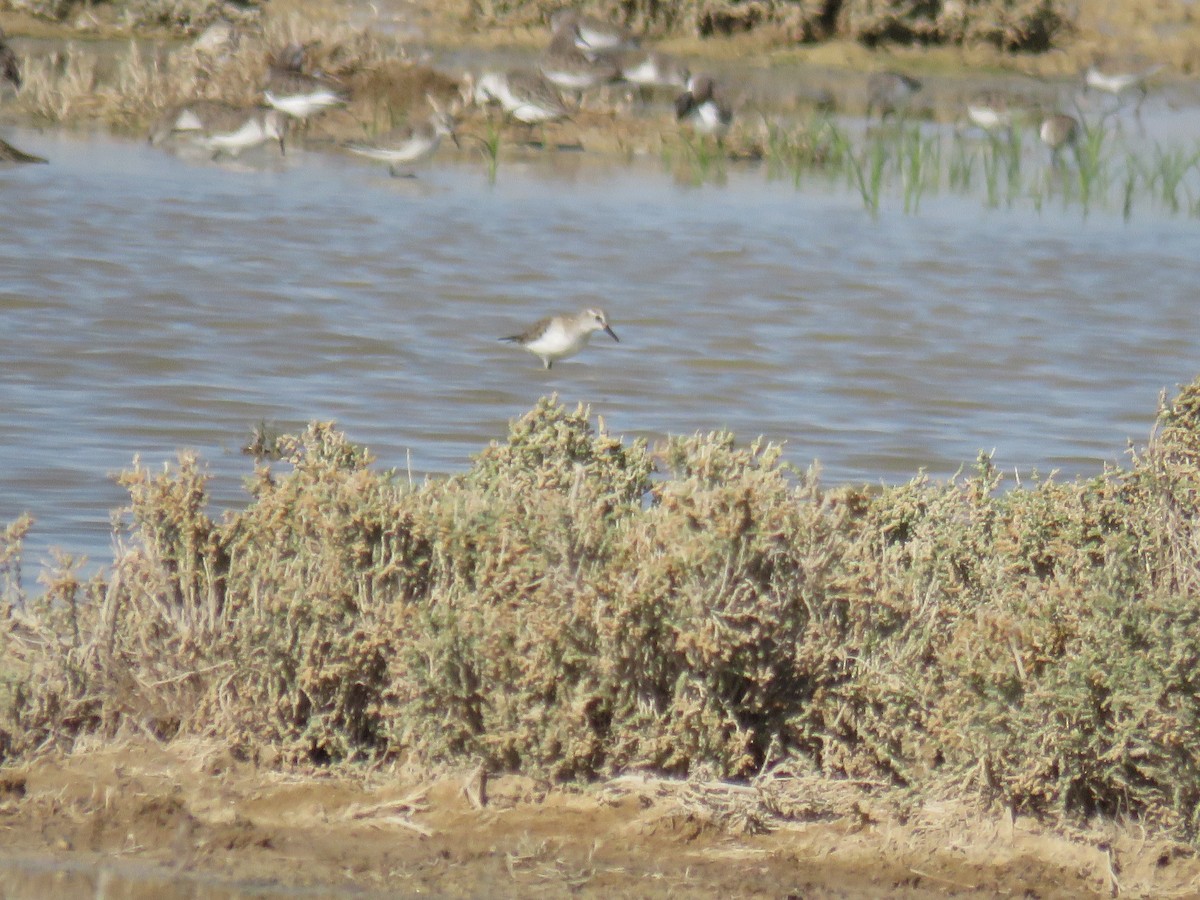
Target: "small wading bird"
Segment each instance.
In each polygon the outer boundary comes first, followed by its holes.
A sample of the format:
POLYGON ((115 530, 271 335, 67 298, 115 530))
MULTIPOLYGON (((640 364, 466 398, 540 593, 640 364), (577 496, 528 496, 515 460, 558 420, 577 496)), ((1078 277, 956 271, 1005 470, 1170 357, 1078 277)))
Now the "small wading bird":
POLYGON ((303 70, 305 47, 298 44, 290 44, 279 53, 277 62, 270 66, 267 81, 263 89, 263 97, 269 105, 293 117, 304 121, 319 112, 348 102, 349 96, 343 87, 333 79, 320 74, 310 74, 303 70))
POLYGON ((896 71, 882 71, 871 74, 868 79, 868 101, 866 118, 870 119, 874 113, 878 112, 881 121, 889 116, 905 112, 912 97, 922 89, 922 83, 917 79, 896 71))
POLYGON ((499 104, 504 113, 517 122, 528 125, 535 125, 567 118, 569 112, 555 86, 539 74, 526 71, 511 71, 506 73, 486 72, 476 81, 468 80, 463 92, 477 105, 486 105, 493 102, 499 104))
POLYGON ((485 72, 476 80, 468 74, 462 88, 463 97, 478 106, 485 106, 493 102, 499 105, 507 117, 528 127, 531 136, 533 127, 569 118, 569 113, 557 88, 540 74, 528 71, 514 70, 505 73, 485 72))
POLYGON ((690 124, 696 133, 711 134, 721 139, 728 130, 732 122, 733 115, 731 107, 719 98, 719 93, 712 77, 706 74, 690 76, 687 90, 678 96, 675 103, 677 120, 690 124))
POLYGON ((1093 89, 1113 96, 1116 100, 1116 108, 1120 108, 1124 103, 1126 95, 1131 92, 1136 93, 1137 100, 1134 106, 1134 117, 1141 126, 1141 108, 1148 95, 1147 80, 1163 68, 1161 63, 1135 72, 1105 72, 1095 65, 1090 66, 1086 71, 1084 77, 1084 94, 1093 89))
POLYGON ((615 82, 621 74, 618 65, 609 55, 590 53, 580 49, 571 32, 561 31, 555 34, 549 47, 538 63, 540 73, 560 89, 575 93, 577 102, 582 92, 596 86, 615 82))
POLYGON ((550 17, 550 29, 553 35, 568 34, 579 49, 593 53, 603 53, 631 49, 638 46, 638 39, 625 28, 619 25, 581 14, 574 9, 560 9, 550 17))
POLYGON ((620 340, 609 325, 604 310, 588 309, 571 316, 555 316, 542 319, 522 334, 501 338, 501 341, 515 343, 542 359, 544 368, 550 369, 555 361, 569 357, 583 349, 594 332, 605 331, 615 342, 620 340))
POLYGON ((398 174, 397 167, 409 165, 425 160, 435 153, 444 137, 449 137, 458 145, 453 114, 440 108, 431 96, 426 97, 433 111, 425 121, 400 127, 380 137, 371 143, 350 142, 345 145, 350 152, 389 164, 389 173, 394 177, 398 174))
POLYGON ((966 106, 966 112, 969 122, 978 128, 990 134, 1000 131, 1011 131, 1013 120, 1013 114, 1006 97, 998 92, 986 92, 971 99, 966 106))
POLYGON ((1039 130, 1039 136, 1042 142, 1050 149, 1052 165, 1057 169, 1061 164, 1060 152, 1063 147, 1069 145, 1076 148, 1080 131, 1079 122, 1070 115, 1058 113, 1045 117, 1041 123, 1039 130))
POLYGON ((195 145, 212 152, 214 159, 224 154, 235 157, 246 150, 274 140, 279 144, 281 154, 285 153, 286 117, 279 111, 263 107, 246 109, 217 101, 199 100, 173 108, 162 117, 150 132, 149 143, 157 145, 172 137, 183 136, 195 145))
POLYGON ((1085 90, 1095 89, 1119 97, 1127 92, 1136 90, 1144 99, 1147 89, 1145 82, 1164 67, 1160 64, 1135 72, 1104 72, 1094 64, 1084 72, 1085 90))
POLYGON ((618 67, 620 80, 642 88, 671 87, 686 91, 690 75, 688 67, 680 60, 667 54, 652 50, 633 49, 617 53, 612 57, 618 67))

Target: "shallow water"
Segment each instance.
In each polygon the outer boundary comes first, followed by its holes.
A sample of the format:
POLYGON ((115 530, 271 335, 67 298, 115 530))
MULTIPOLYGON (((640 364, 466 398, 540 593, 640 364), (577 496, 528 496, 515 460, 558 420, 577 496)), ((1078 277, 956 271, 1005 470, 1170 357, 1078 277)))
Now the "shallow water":
POLYGON ((1195 312, 1199 224, 1185 217, 1081 215, 1078 209, 985 210, 978 197, 927 197, 918 215, 905 215, 893 200, 872 218, 855 191, 770 181, 761 166, 731 167, 723 185, 679 185, 657 160, 626 165, 592 161, 579 154, 532 154, 526 161, 504 162, 492 186, 481 162, 442 161, 407 180, 339 155, 300 151, 220 165, 190 160, 133 141, 9 128, 3 137, 52 165, 0 168, 6 213, 0 223, 0 521, 30 510, 38 520, 26 560, 38 562, 51 544, 102 561, 110 559, 109 515, 126 497, 108 476, 140 458, 157 466, 189 447, 209 462, 219 505, 241 502, 240 480, 253 466, 239 450, 260 420, 288 432, 313 419, 331 419, 376 453, 380 465, 427 473, 455 471, 545 393, 589 403, 615 433, 652 437, 720 428, 786 442, 789 459, 804 466, 819 458, 825 481, 903 482, 919 471, 946 477, 987 449, 1003 469, 1090 476, 1148 437, 1159 393, 1195 378, 1200 328, 1195 312), (584 353, 545 372, 535 358, 495 338, 520 330, 544 314, 605 307, 621 342, 599 335, 584 353))

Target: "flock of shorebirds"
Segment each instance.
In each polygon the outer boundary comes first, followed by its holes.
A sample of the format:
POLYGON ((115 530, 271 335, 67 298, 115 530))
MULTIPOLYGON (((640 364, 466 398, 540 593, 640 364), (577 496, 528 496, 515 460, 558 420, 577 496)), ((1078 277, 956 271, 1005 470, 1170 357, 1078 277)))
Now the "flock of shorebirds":
MULTIPOLYGON (((440 104, 429 96, 429 115, 370 140, 342 144, 347 151, 386 163, 393 175, 434 155, 446 137, 458 142, 455 121, 465 106, 498 107, 508 119, 531 129, 571 118, 581 106, 584 93, 596 88, 622 85, 645 99, 651 91, 673 91, 675 119, 694 133, 722 140, 732 125, 735 113, 727 90, 709 73, 693 73, 682 59, 646 46, 628 28, 565 8, 550 16, 550 42, 531 68, 465 74, 455 102, 440 104)), ((288 128, 332 107, 345 105, 351 98, 346 85, 306 66, 304 46, 289 45, 271 62, 261 95, 262 105, 251 111, 211 101, 193 101, 169 112, 150 133, 153 143, 181 135, 214 155, 233 154, 272 140, 283 149, 288 128)), ((899 71, 882 71, 868 76, 867 121, 904 115, 923 83, 899 71)), ((1134 72, 1106 73, 1093 65, 1084 75, 1083 90, 1104 92, 1118 99, 1111 112, 1133 97, 1137 116, 1147 92, 1146 82, 1161 66, 1134 72)), ((989 133, 1008 131, 1025 112, 1006 95, 988 91, 965 104, 964 122, 989 133)), ((1038 132, 1057 166, 1061 149, 1077 142, 1083 131, 1079 117, 1054 109, 1038 119, 1038 132)))
MULTIPOLYGON (((387 164, 393 174, 433 155, 447 136, 457 142, 455 119, 465 104, 499 107, 507 118, 531 128, 570 118, 587 90, 606 85, 622 84, 641 93, 662 89, 674 91, 675 118, 698 134, 723 138, 733 122, 733 109, 724 90, 710 74, 693 74, 684 62, 671 55, 642 47, 639 39, 622 26, 564 8, 550 18, 551 41, 533 68, 466 74, 456 101, 444 107, 429 95, 430 115, 367 142, 345 142, 345 150, 387 164)), ((262 86, 260 106, 250 109, 212 100, 196 100, 173 108, 151 128, 149 139, 154 144, 179 137, 215 156, 232 155, 274 141, 283 153, 289 128, 352 99, 342 82, 306 67, 306 47, 293 43, 275 55, 262 86)), ((588 309, 576 314, 544 318, 523 333, 500 339, 519 345, 539 358, 545 368, 584 349, 592 335, 601 331, 618 340, 603 310, 588 309)), ((867 120, 903 117, 923 83, 899 71, 881 71, 868 76, 867 120)), ((1136 98, 1138 112, 1147 93, 1146 82, 1158 69, 1108 74, 1093 66, 1086 72, 1083 88, 1112 94, 1121 106, 1127 98, 1136 98)), ((987 93, 966 103, 965 120, 988 134, 1011 129, 1019 112, 1003 94, 987 93)), ((1037 130, 1057 166, 1059 150, 1078 141, 1083 129, 1077 117, 1055 110, 1041 117, 1037 130)), ((20 63, 0 32, 0 84, 21 86, 20 63)), ((20 151, 0 139, 0 161, 45 163, 44 159, 20 151)))
MULTIPOLYGON (((1086 95, 1093 91, 1110 96, 1114 100, 1100 118, 1115 113, 1132 101, 1134 113, 1140 124, 1140 109, 1148 94, 1147 81, 1163 68, 1160 64, 1139 70, 1107 72, 1092 64, 1083 75, 1080 94, 1086 95)), ((972 98, 965 105, 963 123, 990 134, 1011 132, 1016 123, 1028 115, 1028 109, 1012 102, 1007 94, 989 90, 972 98)), ((899 72, 885 71, 869 75, 867 119, 877 112, 881 119, 903 113, 923 85, 919 80, 899 72)), ((1050 151, 1053 164, 1060 165, 1060 152, 1067 146, 1076 147, 1083 134, 1082 112, 1079 117, 1057 110, 1043 112, 1035 121, 1040 140, 1050 151)), ((1078 113, 1080 104, 1078 94, 1071 99, 1078 113)))
MULTIPOLYGON (((455 102, 440 104, 429 95, 429 115, 367 142, 346 142, 345 150, 386 163, 394 174, 433 155, 446 137, 456 141, 456 117, 468 103, 478 107, 498 107, 509 120, 531 128, 570 119, 580 105, 583 93, 600 85, 623 85, 643 96, 657 89, 674 90, 676 118, 697 133, 723 137, 733 121, 733 110, 713 77, 691 73, 686 63, 666 53, 642 47, 639 39, 623 27, 569 10, 561 10, 550 18, 551 40, 533 68, 465 74, 455 102)), ((304 46, 289 45, 271 62, 261 94, 262 106, 249 110, 201 99, 170 110, 150 132, 153 144, 181 136, 215 155, 233 155, 267 142, 277 142, 283 151, 288 128, 328 109, 347 104, 351 98, 347 87, 332 77, 306 67, 304 46)))
MULTIPOLYGON (((428 95, 429 115, 368 141, 351 141, 341 145, 348 151, 387 164, 393 175, 432 156, 446 137, 456 141, 456 118, 467 104, 482 107, 499 107, 509 120, 531 128, 572 118, 584 92, 599 85, 624 85, 643 94, 658 89, 674 89, 676 118, 698 133, 723 137, 731 125, 733 112, 711 75, 693 75, 681 59, 647 48, 624 27, 565 9, 551 17, 551 41, 534 68, 465 74, 456 100, 443 104, 428 95)), ((349 89, 336 79, 306 66, 304 45, 294 44, 285 47, 270 63, 258 107, 249 110, 210 100, 196 100, 171 109, 151 130, 149 139, 154 144, 181 137, 214 155, 234 155, 265 143, 276 142, 283 153, 289 128, 331 108, 346 105, 351 99, 349 89)))
MULTIPOLYGON (((571 118, 586 91, 602 86, 623 85, 643 97, 655 90, 673 90, 675 118, 697 134, 724 138, 735 114, 727 91, 708 73, 695 73, 679 58, 644 46, 626 27, 567 8, 550 16, 550 43, 531 68, 466 74, 455 102, 442 105, 429 96, 430 114, 369 141, 346 142, 345 150, 387 164, 393 174, 433 156, 446 137, 456 141, 456 118, 467 104, 483 107, 498 106, 509 120, 532 128, 571 118)), ((247 108, 212 100, 193 100, 170 110, 150 130, 152 144, 179 138, 214 155, 234 155, 272 141, 284 152, 288 130, 331 108, 346 105, 352 97, 346 84, 306 65, 306 47, 292 43, 275 55, 268 68, 258 107, 247 108)), ((867 121, 904 115, 923 83, 899 71, 882 71, 868 77, 867 121)), ((965 107, 965 122, 990 133, 1010 129, 1021 112, 1006 95, 990 92, 970 100, 965 107)), ((1146 93, 1146 82, 1161 66, 1137 72, 1106 73, 1092 66, 1084 77, 1084 90, 1104 91, 1121 101, 1136 96, 1138 114, 1146 93)), ((1083 131, 1079 118, 1055 109, 1037 123, 1041 140, 1050 148, 1056 163, 1060 149, 1076 142, 1083 131)), ((0 30, 0 82, 21 86, 18 60, 0 30)), ((4 146, 0 158, 16 161, 44 161, 4 146)))

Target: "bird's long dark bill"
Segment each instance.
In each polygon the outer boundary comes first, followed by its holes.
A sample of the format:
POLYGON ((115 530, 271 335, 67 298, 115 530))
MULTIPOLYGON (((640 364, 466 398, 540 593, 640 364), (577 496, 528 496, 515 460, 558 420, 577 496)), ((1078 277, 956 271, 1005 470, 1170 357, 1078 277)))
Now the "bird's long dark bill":
POLYGON ((603 330, 612 337, 614 341, 619 342, 619 339, 615 333, 610 327, 606 325, 603 330))

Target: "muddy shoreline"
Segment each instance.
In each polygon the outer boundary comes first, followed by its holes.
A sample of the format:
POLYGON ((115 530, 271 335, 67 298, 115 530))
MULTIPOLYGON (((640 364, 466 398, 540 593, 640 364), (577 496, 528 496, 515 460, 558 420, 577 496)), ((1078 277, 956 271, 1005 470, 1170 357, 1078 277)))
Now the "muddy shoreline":
POLYGON ((731 897, 1051 897, 1184 895, 1200 881, 1200 863, 1182 845, 1150 839, 1138 829, 1099 825, 1091 833, 1055 831, 1024 817, 979 814, 950 803, 927 802, 901 816, 874 801, 863 786, 808 784, 795 793, 808 807, 768 811, 762 799, 780 799, 770 777, 748 786, 631 776, 595 785, 556 785, 517 776, 494 777, 481 788, 477 772, 455 770, 277 768, 269 762, 240 759, 214 743, 133 739, 40 759, 5 771, 0 786, 0 857, 8 898, 107 890, 121 896, 191 897, 242 896, 264 892, 335 895, 731 897))

